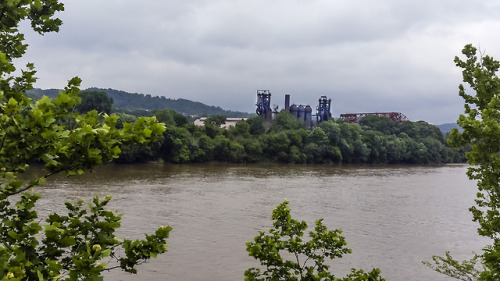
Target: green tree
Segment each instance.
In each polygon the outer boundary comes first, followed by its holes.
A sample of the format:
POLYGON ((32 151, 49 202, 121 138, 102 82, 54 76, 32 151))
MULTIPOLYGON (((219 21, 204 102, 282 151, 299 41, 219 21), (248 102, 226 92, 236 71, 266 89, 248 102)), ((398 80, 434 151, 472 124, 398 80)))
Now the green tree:
POLYGON ((156 117, 158 121, 167 124, 165 125, 170 125, 177 126, 181 127, 189 123, 187 118, 184 115, 180 114, 173 110, 167 109, 163 109, 165 110, 155 110, 151 112, 151 115, 156 117))
POLYGON ((216 114, 218 115, 214 115, 210 117, 209 117, 204 121, 205 125, 209 124, 213 125, 217 127, 220 127, 226 123, 227 117, 222 115, 220 115, 216 114))
POLYGON ((442 163, 443 161, 445 151, 445 147, 443 143, 439 140, 435 138, 430 137, 426 137, 422 139, 421 138, 421 142, 426 148, 427 154, 426 158, 428 162, 433 163, 442 163))
POLYGON ((199 152, 196 156, 196 161, 201 161, 199 162, 205 161, 209 161, 213 160, 214 149, 215 147, 214 140, 206 135, 201 135, 198 139, 198 146, 200 150, 199 152))
POLYGON ((304 232, 307 228, 306 222, 292 219, 288 205, 289 201, 285 201, 274 209, 272 214, 273 226, 268 232, 262 231, 255 237, 253 242, 247 242, 247 250, 249 255, 260 261, 261 265, 265 267, 263 271, 259 268, 251 268, 245 271, 245 280, 251 281, 256 280, 311 281, 318 280, 382 280, 379 269, 374 269, 370 272, 352 269, 350 274, 346 277, 341 279, 336 278, 333 273, 329 272, 329 267, 326 263, 326 259, 340 258, 345 254, 353 252, 346 247, 347 243, 340 229, 329 231, 321 219, 316 221, 314 230, 309 232, 310 241, 304 241, 304 232), (284 259, 291 256, 290 260, 284 259))
POLYGON ((490 238, 493 243, 484 247, 482 253, 477 255, 469 261, 457 262, 447 252, 445 257, 433 257, 435 264, 426 263, 437 271, 462 280, 500 280, 500 140, 500 78, 496 75, 500 66, 500 62, 489 56, 478 56, 476 48, 471 45, 466 45, 462 52, 466 59, 455 58, 456 65, 462 69, 463 80, 475 94, 468 94, 464 85, 459 85, 459 94, 465 101, 465 113, 460 115, 457 123, 464 130, 461 134, 456 128, 451 131, 449 142, 458 147, 470 145, 471 151, 465 154, 470 165, 467 174, 470 179, 477 181, 478 191, 475 205, 469 209, 472 213, 474 221, 479 224, 478 233, 482 236, 490 238))
POLYGON ((334 122, 333 120, 327 120, 329 121, 322 122, 317 126, 323 129, 323 130, 326 134, 327 135, 331 145, 338 146, 340 142, 341 132, 341 130, 339 124, 334 122))
POLYGON ((230 134, 235 138, 242 139, 251 137, 250 131, 250 127, 249 123, 244 120, 240 120, 242 121, 237 122, 235 126, 232 126, 228 129, 230 134))
POLYGON ((410 122, 412 121, 403 121, 405 122, 398 123, 399 133, 405 133, 411 138, 417 141, 424 138, 429 137, 436 139, 445 144, 445 140, 439 128, 424 121, 410 122))
POLYGON ((239 141, 238 141, 244 148, 245 152, 245 156, 244 161, 247 162, 256 162, 260 160, 262 160, 262 147, 259 141, 255 138, 246 138, 239 141))
POLYGON ((358 163, 367 161, 370 151, 367 147, 366 144, 361 141, 362 131, 361 127, 356 123, 348 123, 344 121, 339 121, 340 135, 339 145, 338 146, 341 152, 343 161, 347 163, 357 162, 358 163))
POLYGON ((392 135, 387 138, 387 159, 389 163, 401 163, 406 157, 406 152, 407 150, 406 145, 404 140, 394 135, 392 135))
POLYGON ((328 162, 328 159, 325 159, 327 146, 319 145, 315 143, 309 143, 304 146, 303 151, 307 157, 307 162, 310 163, 321 163, 328 162))
POLYGON ((364 145, 365 143, 370 152, 368 159, 369 162, 374 163, 387 163, 387 141, 385 137, 381 132, 372 130, 367 130, 363 132, 362 138, 364 145))
POLYGON ((303 147, 307 137, 310 135, 310 131, 309 131, 305 129, 299 129, 295 130, 289 130, 285 131, 285 133, 290 141, 290 145, 293 145, 299 148, 303 147))
POLYGON ((119 117, 117 124, 117 128, 123 129, 123 123, 134 123, 137 119, 137 117, 133 115, 125 113, 117 113, 117 114, 119 117))
POLYGON ((86 90, 79 92, 79 97, 81 98, 81 102, 75 106, 76 110, 81 113, 86 113, 92 110, 96 110, 97 112, 102 113, 110 114, 112 109, 113 99, 107 96, 106 92, 100 91, 96 91, 86 90))
POLYGON ((261 141, 262 145, 262 149, 265 155, 268 159, 287 162, 288 156, 288 152, 290 144, 290 140, 288 138, 287 134, 284 132, 276 133, 272 132, 262 136, 261 141))
POLYGON ((386 135, 391 135, 395 133, 396 133, 397 129, 396 122, 386 117, 373 115, 368 115, 360 120, 359 122, 360 126, 365 127, 369 129, 374 130, 386 135))
POLYGON ((219 135, 214 138, 214 148, 213 153, 216 160, 227 162, 242 162, 245 157, 245 148, 240 144, 222 135, 219 135))
POLYGON ((293 145, 291 145, 289 150, 290 150, 289 154, 288 155, 288 162, 291 163, 305 163, 307 160, 307 155, 303 152, 297 146, 293 145))
POLYGON ((191 143, 189 131, 185 128, 173 126, 167 126, 166 130, 164 134, 164 140, 161 147, 160 152, 161 157, 165 160, 170 162, 177 163, 186 163, 190 162, 190 156, 191 152, 189 148, 190 143, 191 143))
POLYGON ((406 147, 407 147, 407 156, 406 163, 415 164, 428 163, 427 154, 427 149, 425 145, 423 143, 415 141, 414 139, 408 138, 409 139, 404 139, 406 147))
POLYGON ((205 122, 205 124, 203 127, 204 130, 206 135, 213 139, 217 136, 222 133, 222 129, 218 126, 215 125, 211 122, 205 122))
POLYGON ((316 127, 306 138, 306 143, 304 147, 304 152, 307 156, 308 162, 317 163, 330 162, 330 159, 328 159, 328 155, 329 141, 328 137, 325 133, 322 128, 316 127))
POLYGON ((255 117, 251 117, 246 120, 249 123, 250 127, 250 133, 253 135, 261 135, 265 133, 266 129, 264 125, 265 120, 264 119, 263 117, 259 116, 253 116, 255 117))
POLYGON ((317 127, 307 136, 306 141, 308 143, 314 143, 318 145, 326 145, 330 142, 329 141, 328 137, 321 127, 317 127))
POLYGON ((120 240, 115 235, 115 230, 120 227, 120 216, 104 209, 110 198, 102 200, 96 198, 86 207, 80 202, 73 204, 66 203, 68 215, 52 213, 43 224, 39 218, 35 207, 40 195, 33 192, 33 188, 42 183, 55 174, 63 173, 69 176, 81 173, 99 164, 111 161, 119 156, 121 144, 129 143, 145 143, 163 133, 164 127, 153 118, 140 118, 133 124, 123 124, 123 129, 117 129, 118 115, 100 115, 95 110, 81 116, 73 110, 80 100, 78 96, 80 79, 74 78, 70 80, 67 87, 54 100, 44 96, 34 102, 25 95, 35 81, 35 72, 32 63, 18 76, 14 76, 15 67, 11 59, 22 57, 28 46, 23 43, 24 37, 18 30, 20 21, 29 20, 33 29, 39 33, 58 31, 61 21, 53 16, 55 12, 63 10, 63 5, 56 0, 16 0, 2 2, 0 13, 0 204, 0 280, 102 280, 101 272, 116 267, 132 273, 136 273, 136 265, 166 251, 166 243, 171 227, 161 227, 153 234, 142 240, 120 240), (21 179, 20 175, 27 171, 31 163, 42 163, 44 174, 27 180, 21 179), (107 265, 104 260, 114 261, 116 265, 107 265))
POLYGON ((306 128, 305 122, 293 116, 290 112, 283 110, 276 114, 274 122, 271 129, 276 132, 279 132, 285 130, 295 130, 303 128, 306 128))

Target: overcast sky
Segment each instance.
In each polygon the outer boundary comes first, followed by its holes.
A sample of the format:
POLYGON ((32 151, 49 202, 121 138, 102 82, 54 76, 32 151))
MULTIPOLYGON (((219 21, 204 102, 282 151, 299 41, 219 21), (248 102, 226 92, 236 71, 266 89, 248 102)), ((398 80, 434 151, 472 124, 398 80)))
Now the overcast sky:
POLYGON ((176 0, 63 0, 66 10, 58 15, 64 22, 60 32, 41 36, 28 32, 26 38, 30 45, 27 55, 16 63, 34 62, 40 79, 35 86, 41 88, 63 88, 71 77, 78 76, 83 79, 82 88, 97 87, 176 98, 184 98, 232 110, 255 112, 256 90, 266 89, 272 92, 272 103, 284 108, 284 94, 291 94, 291 102, 298 104, 308 104, 315 107, 320 96, 325 95, 332 100, 332 113, 336 117, 343 113, 400 111, 413 121, 422 120, 435 124, 454 122, 463 110, 463 102, 457 93, 462 74, 452 61, 466 43, 471 43, 500 60, 500 0, 421 0, 417 1, 395 0, 362 1, 358 0, 176 0))

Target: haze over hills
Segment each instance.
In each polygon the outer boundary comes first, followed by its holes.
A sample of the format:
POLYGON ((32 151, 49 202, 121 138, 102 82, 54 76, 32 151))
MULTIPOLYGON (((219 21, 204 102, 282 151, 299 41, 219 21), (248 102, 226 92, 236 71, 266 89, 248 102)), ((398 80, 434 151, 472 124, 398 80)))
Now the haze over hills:
MULTIPOLYGON (((161 96, 153 96, 149 94, 129 93, 121 90, 96 88, 93 87, 86 90, 102 91, 107 93, 107 95, 113 99, 113 107, 117 110, 137 110, 137 109, 150 111, 153 110, 170 109, 187 116, 210 116, 219 114, 230 117, 248 117, 256 114, 244 112, 225 110, 218 106, 213 106, 185 99, 172 99, 161 96)), ((46 95, 51 98, 57 97, 60 89, 48 89, 44 90, 40 89, 35 89, 27 92, 34 97, 41 97, 42 95, 46 95)))
POLYGON ((445 132, 450 132, 452 128, 457 128, 460 132, 464 130, 456 123, 444 123, 446 124, 436 125, 434 126, 438 127, 442 132, 447 133, 445 132))

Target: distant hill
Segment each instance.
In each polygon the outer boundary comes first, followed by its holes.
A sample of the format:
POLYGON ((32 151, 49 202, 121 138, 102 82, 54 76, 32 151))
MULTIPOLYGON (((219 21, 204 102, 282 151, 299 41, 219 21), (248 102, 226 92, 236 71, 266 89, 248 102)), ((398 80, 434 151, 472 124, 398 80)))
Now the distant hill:
MULTIPOLYGON (((164 97, 154 96, 148 94, 130 93, 123 91, 112 89, 90 88, 86 90, 94 90, 106 92, 109 97, 113 98, 113 107, 119 110, 145 110, 149 111, 153 110, 170 109, 187 116, 193 115, 204 116, 210 116, 219 114, 229 117, 248 117, 254 114, 243 112, 225 110, 218 106, 212 106, 206 105, 200 102, 191 101, 186 99, 172 99, 164 97)), ((45 95, 52 98, 56 97, 59 93, 59 89, 48 89, 44 90, 40 89, 35 89, 28 92, 28 94, 36 98, 45 95)))
POLYGON ((462 129, 458 124, 454 123, 444 123, 446 124, 436 125, 436 127, 437 127, 442 131, 440 132, 446 133, 450 132, 452 128, 456 128, 460 131, 462 131, 462 129))

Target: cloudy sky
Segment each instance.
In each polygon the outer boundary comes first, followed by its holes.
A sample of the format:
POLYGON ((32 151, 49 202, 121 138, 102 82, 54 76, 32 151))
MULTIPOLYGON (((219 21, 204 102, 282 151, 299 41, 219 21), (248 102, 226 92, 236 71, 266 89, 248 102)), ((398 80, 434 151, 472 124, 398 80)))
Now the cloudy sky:
POLYGON ((418 1, 384 0, 373 1, 363 0, 163 0, 63 0, 66 10, 58 15, 64 22, 60 32, 41 36, 28 32, 26 38, 30 45, 27 55, 16 63, 35 62, 39 79, 36 88, 62 88, 71 77, 78 76, 83 79, 82 88, 94 87, 111 88, 132 92, 194 100, 232 110, 255 112, 256 90, 266 89, 272 92, 272 103, 284 108, 284 94, 291 94, 292 103, 316 105, 321 94, 332 99, 333 115, 337 117, 342 113, 400 111, 413 121, 424 120, 434 124, 454 122, 463 110, 463 102, 456 92, 462 76, 452 61, 466 43, 472 43, 486 53, 500 59, 500 0, 422 0, 418 1))

